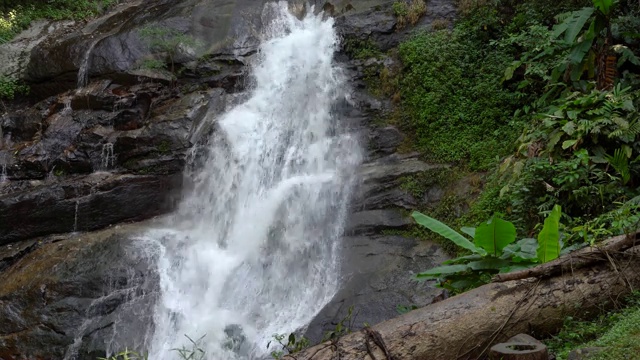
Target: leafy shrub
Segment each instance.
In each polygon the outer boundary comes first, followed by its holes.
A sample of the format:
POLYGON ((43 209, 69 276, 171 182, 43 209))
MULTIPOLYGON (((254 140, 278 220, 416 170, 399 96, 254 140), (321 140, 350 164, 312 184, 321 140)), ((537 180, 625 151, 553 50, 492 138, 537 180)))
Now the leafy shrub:
POLYGON ((561 212, 560 206, 555 206, 545 221, 537 239, 525 238, 516 242, 516 228, 511 222, 504 220, 496 214, 476 228, 465 227, 460 230, 473 238, 473 242, 442 223, 419 212, 414 212, 413 217, 419 224, 443 236, 472 253, 447 261, 443 265, 418 274, 418 279, 426 280, 431 279, 438 279, 439 286, 454 292, 459 292, 479 286, 490 281, 491 276, 499 272, 504 273, 520 269, 524 269, 553 260, 559 256, 562 245, 559 231, 561 212))
POLYGON ((401 29, 408 25, 415 25, 424 14, 426 14, 427 9, 426 4, 424 0, 412 0, 408 3, 403 0, 400 0, 393 3, 392 8, 393 12, 397 19, 397 28, 401 29))
POLYGON ((407 133, 414 134, 416 147, 431 161, 468 163, 471 169, 480 170, 491 168, 496 162, 496 157, 508 154, 521 126, 518 121, 512 121, 511 115, 518 101, 514 95, 502 87, 499 80, 501 73, 509 62, 509 56, 503 52, 487 49, 478 41, 473 41, 471 29, 458 27, 452 32, 444 30, 432 32, 421 32, 400 46, 399 53, 403 66, 400 82, 401 103, 403 114, 399 125, 407 133))
POLYGON ((0 9, 0 44, 10 41, 18 33, 29 26, 32 21, 43 18, 55 20, 74 19, 84 19, 98 15, 118 2, 120 0, 53 0, 47 1, 31 0, 15 1, 15 0, 4 1, 0 9))
POLYGON ((28 94, 29 90, 28 86, 22 84, 18 81, 7 77, 0 74, 0 99, 6 99, 10 100, 14 98, 17 94, 28 94))

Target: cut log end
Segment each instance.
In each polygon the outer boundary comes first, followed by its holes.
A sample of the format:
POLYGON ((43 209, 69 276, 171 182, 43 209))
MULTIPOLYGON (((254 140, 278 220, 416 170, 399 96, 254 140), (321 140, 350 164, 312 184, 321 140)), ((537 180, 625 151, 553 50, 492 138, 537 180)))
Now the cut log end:
POLYGON ((502 343, 494 345, 490 350, 489 355, 490 360, 548 360, 548 353, 547 348, 544 344, 521 343, 502 343))

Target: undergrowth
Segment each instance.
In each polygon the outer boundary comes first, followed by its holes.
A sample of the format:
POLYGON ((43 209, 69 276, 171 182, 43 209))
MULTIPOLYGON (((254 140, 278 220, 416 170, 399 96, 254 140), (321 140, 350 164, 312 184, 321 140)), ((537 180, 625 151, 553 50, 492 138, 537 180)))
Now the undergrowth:
POLYGON ((564 360, 572 350, 588 348, 600 348, 588 356, 590 360, 617 360, 640 359, 640 292, 636 291, 626 299, 625 308, 601 314, 590 320, 583 320, 572 317, 567 317, 561 330, 557 335, 545 341, 550 351, 555 354, 558 360, 564 360))
POLYGON ((32 21, 39 19, 61 20, 68 19, 80 20, 92 17, 100 14, 110 7, 119 2, 119 0, 51 0, 47 1, 31 0, 8 0, 1 3, 0 10, 0 44, 10 41, 17 34, 28 27, 32 21))

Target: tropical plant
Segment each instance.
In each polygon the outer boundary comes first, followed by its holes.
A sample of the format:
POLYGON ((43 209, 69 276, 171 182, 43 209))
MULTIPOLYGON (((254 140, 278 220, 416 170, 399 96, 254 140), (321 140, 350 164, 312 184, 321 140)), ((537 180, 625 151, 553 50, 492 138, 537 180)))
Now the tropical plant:
POLYGON ((175 66, 177 56, 181 50, 192 48, 196 46, 197 42, 194 38, 175 29, 165 27, 148 25, 140 29, 139 33, 141 37, 148 45, 151 51, 156 53, 154 56, 160 56, 163 60, 153 59, 148 59, 143 62, 143 67, 154 69, 166 68, 166 63, 169 63, 169 70, 173 77, 176 72, 175 66))
POLYGON ((560 225, 561 207, 556 205, 547 218, 537 240, 532 238, 525 238, 516 242, 516 228, 511 222, 502 219, 498 214, 494 214, 490 219, 475 228, 464 227, 460 230, 474 239, 472 241, 441 222, 419 212, 411 214, 417 223, 443 236, 472 253, 445 262, 441 266, 419 273, 416 278, 423 280, 437 279, 439 286, 451 291, 458 292, 481 285, 489 281, 492 275, 531 267, 535 265, 553 260, 559 256, 561 247, 559 227, 560 225))

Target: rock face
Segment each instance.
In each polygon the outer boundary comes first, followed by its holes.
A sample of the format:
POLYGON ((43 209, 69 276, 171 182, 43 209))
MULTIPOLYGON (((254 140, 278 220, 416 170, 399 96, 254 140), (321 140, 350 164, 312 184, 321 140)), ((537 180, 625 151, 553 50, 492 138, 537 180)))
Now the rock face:
POLYGON ((194 124, 199 124, 210 107, 224 108, 225 94, 221 89, 202 90, 180 95, 161 85, 149 83, 127 87, 104 80, 78 91, 71 91, 43 101, 30 108, 6 114, 0 120, 1 127, 4 138, 0 148, 0 157, 6 179, 0 186, 0 244, 52 233, 92 230, 122 221, 144 219, 170 210, 172 206, 171 195, 179 191, 186 154, 192 145, 191 132, 194 124))
POLYGON ((70 358, 95 359, 99 356, 104 356, 104 350, 111 344, 124 344, 139 345, 152 320, 152 314, 144 310, 152 306, 157 292, 158 280, 149 269, 152 260, 137 242, 132 240, 134 234, 146 228, 147 224, 125 226, 84 234, 47 237, 18 243, 0 249, 0 269, 4 267, 0 289, 0 359, 57 359, 70 358), (126 326, 115 327, 120 323, 126 323, 126 326))
MULTIPOLYGON (((33 104, 1 114, 0 123, 0 329, 0 359, 94 359, 110 349, 141 346, 151 328, 151 309, 158 284, 149 258, 139 251, 135 234, 149 224, 111 226, 118 223, 142 220, 172 211, 185 185, 182 172, 187 163, 199 166, 194 144, 205 141, 216 126, 211 114, 220 114, 243 98, 247 76, 246 66, 257 49, 260 29, 270 18, 262 11, 265 1, 234 0, 126 1, 106 15, 87 23, 45 22, 37 23, 16 41, 0 46, 0 72, 31 83, 33 104), (169 29, 195 40, 174 48, 169 64, 167 53, 151 48, 140 30, 146 27, 169 29), (179 75, 143 67, 144 61, 152 59, 166 61, 179 75), (88 86, 75 89, 77 84, 86 82, 88 86)), ((315 317, 306 334, 317 341, 346 315, 352 305, 356 315, 353 329, 394 317, 398 306, 424 306, 441 293, 428 284, 413 281, 411 276, 448 258, 437 245, 406 236, 413 223, 408 212, 424 201, 402 188, 404 179, 447 166, 422 163, 416 155, 397 152, 405 137, 393 126, 375 126, 372 120, 391 105, 367 94, 364 84, 365 67, 394 61, 386 56, 376 60, 352 60, 343 52, 337 55, 353 85, 352 99, 335 109, 368 146, 367 160, 360 170, 361 182, 354 196, 343 242, 342 285, 336 297, 315 317)), ((399 32, 391 8, 393 1, 375 0, 316 2, 310 4, 337 17, 335 22, 343 38, 374 42, 383 52, 395 46, 409 31, 399 32)), ((422 26, 441 18, 451 19, 454 7, 446 0, 433 0, 422 26)), ((305 1, 290 0, 290 9, 301 16, 308 10, 305 1)), ((429 201, 440 200, 435 192, 429 201)))

